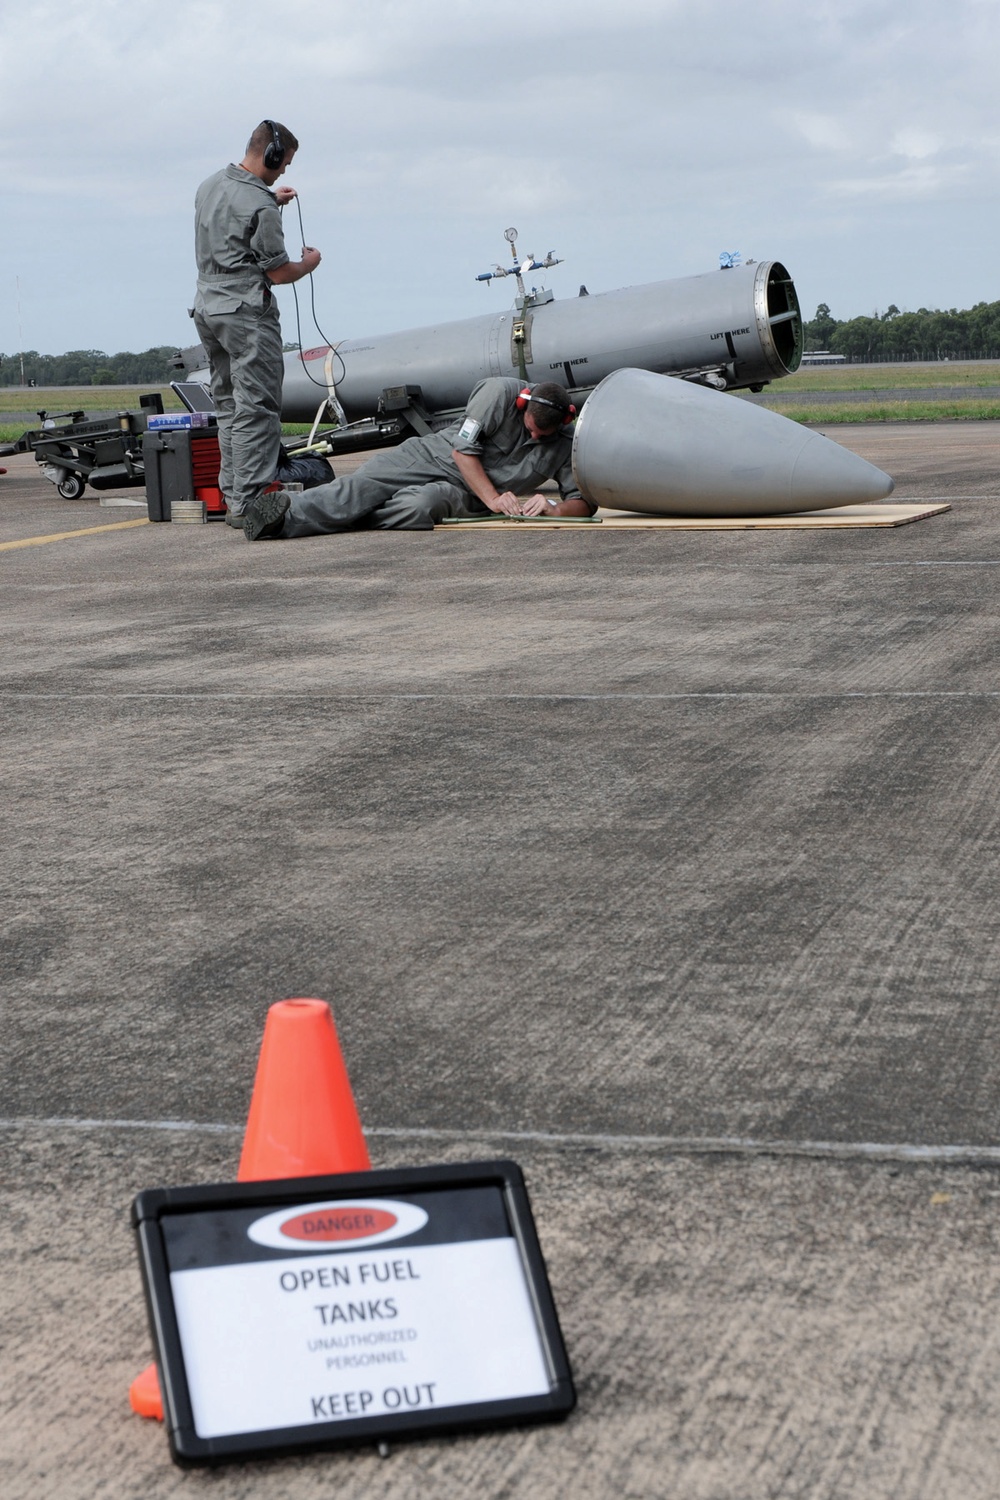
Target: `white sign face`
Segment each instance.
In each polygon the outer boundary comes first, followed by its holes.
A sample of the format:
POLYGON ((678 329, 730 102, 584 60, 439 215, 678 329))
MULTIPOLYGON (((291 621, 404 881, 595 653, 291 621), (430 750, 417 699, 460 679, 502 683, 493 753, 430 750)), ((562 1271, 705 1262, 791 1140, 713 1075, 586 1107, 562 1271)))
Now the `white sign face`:
POLYGON ((368 1417, 372 1418, 544 1394, 552 1387, 517 1244, 511 1235, 399 1246, 385 1241, 416 1233, 429 1216, 420 1207, 397 1200, 359 1199, 346 1203, 312 1203, 260 1216, 245 1232, 247 1240, 273 1251, 251 1250, 252 1259, 170 1270, 170 1279, 197 1435, 202 1439, 368 1417), (291 1231, 293 1243, 309 1242, 308 1253, 281 1253, 291 1231), (324 1240, 358 1244, 357 1249, 319 1250, 324 1240), (400 1223, 394 1233, 385 1226, 394 1215, 400 1223))

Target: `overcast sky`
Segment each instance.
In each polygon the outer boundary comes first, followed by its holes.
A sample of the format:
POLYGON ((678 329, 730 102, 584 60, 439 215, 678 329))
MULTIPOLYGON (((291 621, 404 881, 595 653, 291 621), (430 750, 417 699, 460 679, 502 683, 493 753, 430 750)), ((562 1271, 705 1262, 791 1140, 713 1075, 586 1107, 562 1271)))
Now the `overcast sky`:
MULTIPOLYGON (((249 131, 264 116, 287 122, 303 143, 286 181, 299 189, 307 239, 325 258, 315 278, 316 308, 326 336, 354 337, 497 310, 511 301, 513 281, 478 285, 473 277, 507 255, 502 230, 517 226, 520 250, 566 258, 547 278, 557 297, 714 270, 723 249, 787 264, 808 317, 823 300, 841 319, 887 307, 963 307, 1000 298, 992 246, 997 236, 999 0, 544 0, 536 6, 452 0, 181 0, 153 6, 118 0, 0 0, 0 134, 7 168, 0 271, 0 351, 130 350, 193 342, 192 197, 200 180, 242 154, 249 131)), ((280 291, 285 339, 296 338, 291 289, 280 291)), ((301 238, 293 209, 285 212, 288 246, 296 258, 301 238)), ((302 294, 304 344, 319 342, 302 294)))

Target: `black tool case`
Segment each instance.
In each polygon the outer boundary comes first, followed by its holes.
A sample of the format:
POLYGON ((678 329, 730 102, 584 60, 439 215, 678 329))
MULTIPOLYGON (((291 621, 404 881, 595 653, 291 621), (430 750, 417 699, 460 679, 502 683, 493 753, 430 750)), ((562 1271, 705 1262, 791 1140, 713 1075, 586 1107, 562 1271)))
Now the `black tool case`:
POLYGON ((217 429, 168 428, 145 433, 142 446, 149 520, 156 522, 170 522, 172 504, 177 501, 204 500, 208 514, 224 515, 222 496, 218 489, 219 457, 217 429))

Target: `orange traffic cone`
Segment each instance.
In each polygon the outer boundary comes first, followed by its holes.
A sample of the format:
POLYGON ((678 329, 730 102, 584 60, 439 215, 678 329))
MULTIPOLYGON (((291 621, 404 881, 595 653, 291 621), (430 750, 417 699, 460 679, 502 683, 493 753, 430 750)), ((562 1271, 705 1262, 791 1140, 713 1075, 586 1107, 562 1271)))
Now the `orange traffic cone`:
POLYGON ((369 1170, 371 1164, 329 1005, 317 999, 293 999, 273 1005, 269 1010, 258 1065, 237 1180, 245 1181, 369 1170))
MULTIPOLYGON (((290 999, 269 1007, 237 1177, 237 1181, 366 1171, 371 1164, 329 1004, 317 999, 290 999)), ((132 1383, 128 1392, 132 1409, 140 1415, 163 1420, 163 1408, 155 1363, 149 1365, 132 1383)))

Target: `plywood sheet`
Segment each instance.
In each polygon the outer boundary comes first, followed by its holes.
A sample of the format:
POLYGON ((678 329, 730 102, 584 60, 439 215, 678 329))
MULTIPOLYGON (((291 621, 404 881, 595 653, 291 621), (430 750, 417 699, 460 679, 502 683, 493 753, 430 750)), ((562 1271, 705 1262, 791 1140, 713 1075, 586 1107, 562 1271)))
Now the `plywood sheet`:
POLYGON ((600 532, 629 529, 705 530, 790 529, 835 529, 848 527, 898 527, 951 510, 950 504, 938 502, 923 504, 889 504, 855 505, 787 515, 727 518, 717 517, 666 517, 601 509, 595 520, 571 522, 542 518, 492 517, 486 520, 447 520, 436 529, 572 530, 600 532))

